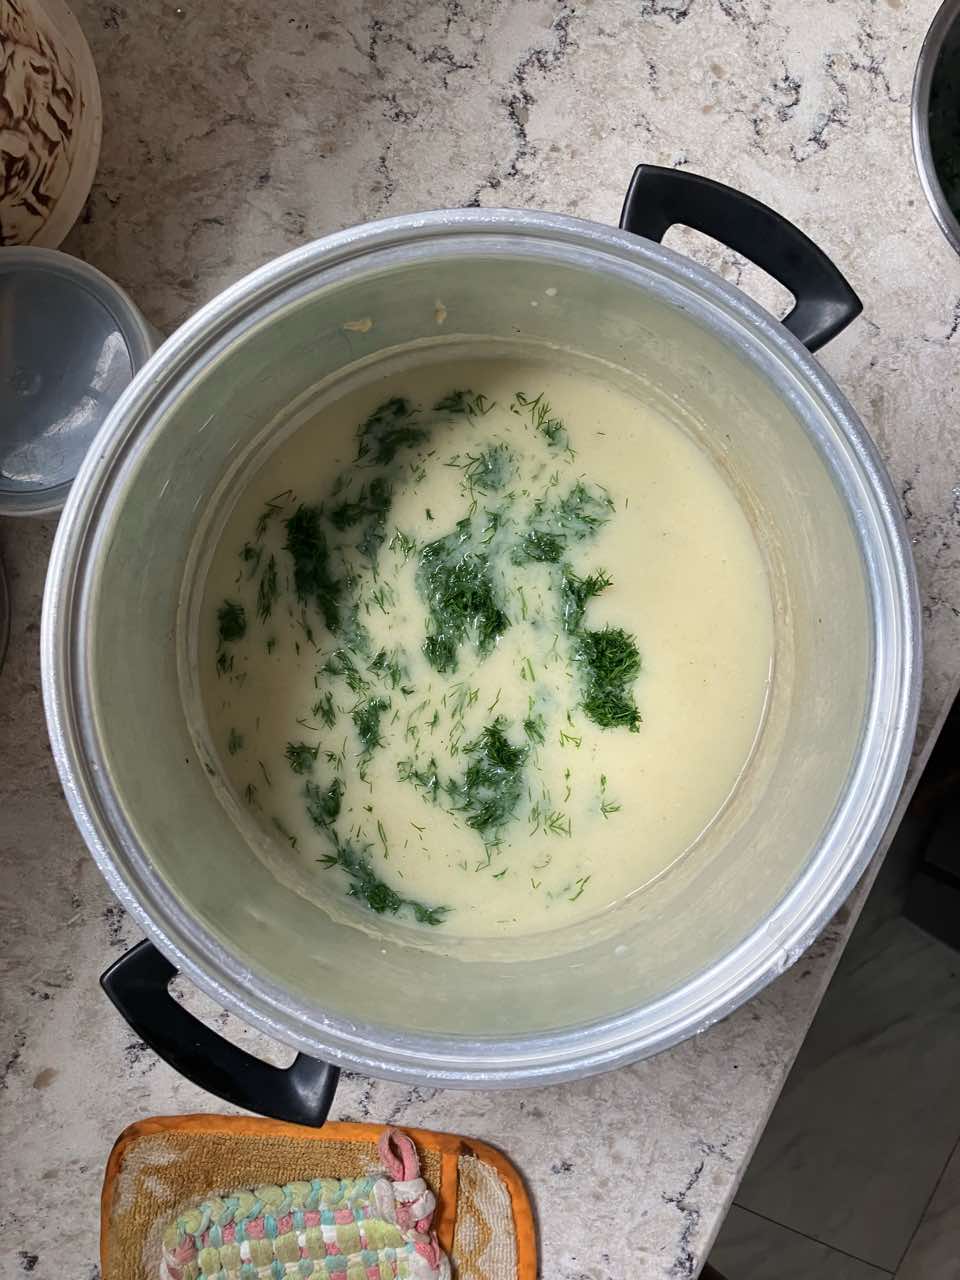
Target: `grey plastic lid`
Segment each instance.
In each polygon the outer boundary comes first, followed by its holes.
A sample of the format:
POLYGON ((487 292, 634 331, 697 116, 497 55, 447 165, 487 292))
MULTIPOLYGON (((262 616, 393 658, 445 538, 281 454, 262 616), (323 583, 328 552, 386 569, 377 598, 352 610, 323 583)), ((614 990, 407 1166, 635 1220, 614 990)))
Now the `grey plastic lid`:
POLYGON ((157 337, 125 293, 100 272, 72 256, 53 250, 9 247, 0 250, 0 515, 42 515, 61 509, 71 483, 93 439, 112 406, 157 345, 157 337))

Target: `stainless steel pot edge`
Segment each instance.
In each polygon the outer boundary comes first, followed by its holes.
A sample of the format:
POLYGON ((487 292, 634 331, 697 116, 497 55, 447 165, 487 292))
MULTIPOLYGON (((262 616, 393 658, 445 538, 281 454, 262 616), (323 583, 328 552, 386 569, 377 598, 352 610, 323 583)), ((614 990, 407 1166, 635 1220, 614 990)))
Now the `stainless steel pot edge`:
POLYGON ((110 416, 82 469, 58 531, 45 596, 42 642, 44 693, 52 741, 69 803, 94 858, 123 905, 169 957, 217 1001, 275 1037, 305 1051, 389 1077, 477 1087, 501 1087, 577 1077, 631 1061, 673 1044, 724 1016, 794 962, 847 895, 868 862, 889 819, 908 763, 917 714, 920 673, 917 589, 899 511, 876 451, 841 394, 808 353, 773 319, 717 277, 671 251, 614 229, 552 215, 494 209, 415 215, 353 229, 298 250, 248 276, 198 312, 149 363, 110 416), (84 662, 82 638, 73 626, 75 606, 84 585, 74 572, 100 512, 103 485, 125 447, 123 418, 134 419, 172 387, 189 360, 212 346, 238 317, 321 266, 420 235, 511 232, 578 241, 657 268, 721 309, 726 327, 737 326, 763 347, 770 372, 789 396, 802 387, 820 397, 841 427, 851 455, 876 503, 877 526, 893 575, 896 615, 906 623, 902 634, 893 638, 901 656, 892 739, 863 822, 829 878, 829 888, 813 916, 801 907, 814 867, 797 883, 768 923, 761 946, 755 934, 698 979, 646 1011, 646 1032, 640 1037, 630 1014, 568 1033, 502 1042, 437 1040, 424 1036, 396 1037, 387 1055, 376 1029, 318 1015, 307 1019, 281 992, 247 970, 177 909, 168 912, 162 924, 142 903, 143 890, 164 890, 147 876, 136 887, 120 871, 111 852, 111 820, 81 746, 73 674, 84 662), (724 997, 715 998, 722 979, 724 997))
POLYGON ((911 127, 914 156, 920 180, 929 204, 941 229, 955 251, 960 253, 960 223, 948 205, 938 179, 933 159, 929 131, 929 105, 933 78, 944 41, 951 27, 960 17, 960 0, 944 0, 929 28, 923 42, 913 82, 911 110, 911 127))

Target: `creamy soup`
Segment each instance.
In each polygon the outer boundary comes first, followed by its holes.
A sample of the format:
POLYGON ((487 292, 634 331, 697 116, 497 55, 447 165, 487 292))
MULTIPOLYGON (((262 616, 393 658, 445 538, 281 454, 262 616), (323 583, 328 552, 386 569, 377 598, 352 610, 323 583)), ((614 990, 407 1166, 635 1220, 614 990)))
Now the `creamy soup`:
POLYGON ((573 923, 636 894, 688 851, 726 803, 748 759, 762 718, 772 659, 771 606, 762 556, 735 495, 701 447, 623 387, 542 362, 488 359, 395 369, 331 400, 278 447, 242 492, 214 552, 205 590, 199 666, 210 734, 233 795, 295 871, 297 884, 319 904, 351 898, 356 909, 463 937, 528 934, 573 923))

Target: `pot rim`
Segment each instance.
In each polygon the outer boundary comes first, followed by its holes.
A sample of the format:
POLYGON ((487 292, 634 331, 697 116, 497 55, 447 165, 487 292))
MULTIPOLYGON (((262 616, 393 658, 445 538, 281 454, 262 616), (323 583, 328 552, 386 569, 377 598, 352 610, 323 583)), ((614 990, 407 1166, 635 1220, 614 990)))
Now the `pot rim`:
POLYGON ((933 80, 945 39, 953 26, 960 18, 960 0, 943 0, 928 29, 922 45, 913 81, 911 108, 911 129, 914 157, 919 178, 929 205, 941 230, 954 250, 960 254, 960 223, 947 202, 937 174, 931 147, 929 124, 930 98, 933 80))
POLYGON ((57 531, 45 589, 41 641, 44 702, 55 759, 73 816, 94 859, 119 901, 168 958, 219 1004, 275 1038, 303 1052, 382 1077, 457 1087, 503 1088, 577 1078, 634 1061, 690 1037, 723 1017, 793 964, 840 906, 873 856, 894 809, 908 767, 918 713, 921 672, 918 591, 903 520, 879 454, 842 393, 805 348, 773 317, 714 273, 668 248, 618 229, 557 214, 501 209, 472 209, 412 214, 350 228, 292 251, 247 275, 198 310, 155 354, 123 394, 102 427, 78 474, 57 531), (839 454, 826 459, 846 496, 864 556, 875 634, 881 620, 886 624, 876 655, 863 736, 873 733, 874 758, 865 782, 862 749, 814 856, 771 914, 730 951, 678 988, 642 1008, 563 1031, 500 1039, 400 1032, 300 1008, 291 994, 242 963, 177 902, 132 838, 124 842, 122 814, 98 759, 93 728, 82 720, 87 627, 83 616, 115 480, 128 465, 138 436, 157 430, 151 410, 248 316, 333 265, 406 243, 457 236, 543 237, 614 257, 619 269, 671 282, 702 320, 718 328, 789 399, 802 420, 804 402, 819 401, 818 416, 830 422, 837 435, 829 443, 817 433, 811 408, 805 416, 816 446, 839 454), (850 799, 859 777, 868 794, 854 807, 850 799), (881 674, 893 688, 877 693, 881 674))

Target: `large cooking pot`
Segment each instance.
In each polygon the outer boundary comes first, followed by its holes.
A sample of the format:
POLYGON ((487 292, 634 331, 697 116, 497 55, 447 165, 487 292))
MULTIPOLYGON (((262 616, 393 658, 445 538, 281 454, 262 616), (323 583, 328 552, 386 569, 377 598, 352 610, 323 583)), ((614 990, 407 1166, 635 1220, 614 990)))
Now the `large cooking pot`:
POLYGON ((42 644, 44 691, 54 753, 76 822, 110 887, 150 938, 105 975, 105 987, 140 1035, 195 1081, 245 1107, 311 1123, 323 1121, 340 1063, 389 1078, 489 1089, 566 1080, 631 1062, 705 1029, 795 961, 856 883, 887 825, 908 763, 917 712, 920 669, 917 596, 910 554, 892 491, 874 447, 850 406, 809 353, 855 318, 861 305, 840 274, 806 237, 762 204, 690 173, 640 167, 628 195, 620 230, 542 212, 474 209, 409 215, 348 230, 301 248, 251 274, 204 307, 156 352, 108 418, 78 477, 59 526, 45 595, 42 644), (330 917, 269 872, 235 827, 205 768, 207 733, 191 684, 202 549, 252 467, 323 384, 357 362, 438 340, 503 341, 606 361, 643 378, 652 401, 698 439, 739 495, 767 559, 776 613, 775 667, 766 723, 746 775, 721 818, 667 875, 614 911, 524 949, 510 940, 448 955, 409 926, 330 917), (674 222, 698 228, 748 256, 792 290, 797 304, 782 324, 712 273, 656 243, 674 222), (288 1072, 259 1064, 195 1021, 165 990, 176 969, 242 1018, 302 1052, 288 1072), (437 298, 447 307, 444 329, 436 328, 437 298))

